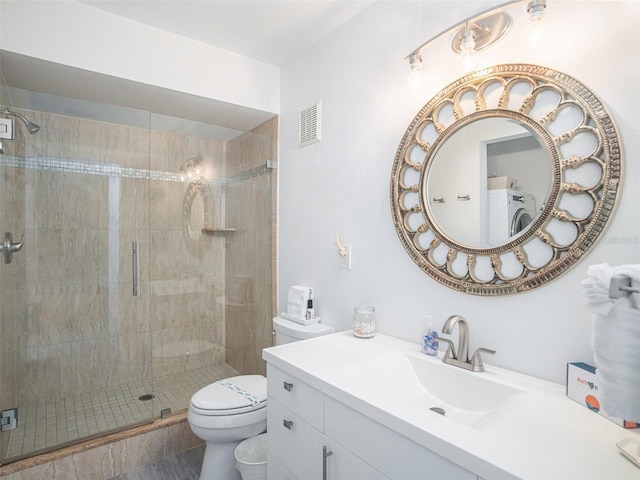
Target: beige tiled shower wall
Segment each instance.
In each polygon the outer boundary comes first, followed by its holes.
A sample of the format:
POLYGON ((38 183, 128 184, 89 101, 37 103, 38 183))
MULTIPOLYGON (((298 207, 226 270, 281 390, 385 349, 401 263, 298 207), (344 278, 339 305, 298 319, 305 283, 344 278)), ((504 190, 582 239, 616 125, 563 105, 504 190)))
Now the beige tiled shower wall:
MULTIPOLYGON (((151 171, 179 172, 192 159, 201 158, 200 171, 210 181, 202 180, 207 198, 203 200, 196 199, 191 205, 185 202, 185 194, 190 186, 188 182, 170 182, 163 180, 150 180, 150 230, 149 247, 142 249, 150 255, 143 264, 148 267, 148 274, 143 270, 143 275, 150 283, 142 286, 150 303, 148 316, 151 322, 153 375, 156 377, 224 362, 224 308, 222 300, 225 291, 224 266, 224 238, 204 234, 198 229, 190 233, 187 228, 192 209, 197 216, 196 202, 209 202, 205 212, 200 211, 200 226, 220 223, 223 213, 224 142, 153 131, 151 135, 151 171)), ((197 173, 191 172, 195 180, 197 173)))
POLYGON ((264 375, 266 368, 261 356, 262 349, 272 345, 272 318, 275 313, 276 210, 276 185, 277 175, 275 169, 266 169, 266 173, 243 180, 233 181, 243 172, 264 168, 268 160, 277 160, 277 145, 278 119, 274 118, 227 143, 227 150, 229 183, 226 194, 226 220, 228 225, 238 230, 227 237, 226 270, 227 275, 226 338, 227 364, 244 374, 258 373, 264 375))
MULTIPOLYGON (((50 162, 47 168, 5 167, 0 192, 0 221, 5 231, 12 231, 16 242, 24 231, 25 245, 9 265, 3 265, 0 280, 1 321, 0 338, 0 407, 5 408, 151 378, 224 361, 224 273, 224 237, 210 236, 190 239, 197 248, 187 248, 183 222, 183 200, 188 184, 174 179, 184 161, 201 155, 204 168, 215 176, 223 176, 225 144, 218 141, 38 112, 15 109, 42 127, 38 134, 25 138, 19 130, 16 140, 6 142, 5 154, 34 159, 37 164, 50 162), (141 298, 132 297, 132 261, 131 242, 141 242, 141 298), (104 172, 110 169, 130 169, 127 174, 104 172)), ((216 222, 221 216, 223 187, 212 182, 210 189, 212 204, 207 221, 216 222)))

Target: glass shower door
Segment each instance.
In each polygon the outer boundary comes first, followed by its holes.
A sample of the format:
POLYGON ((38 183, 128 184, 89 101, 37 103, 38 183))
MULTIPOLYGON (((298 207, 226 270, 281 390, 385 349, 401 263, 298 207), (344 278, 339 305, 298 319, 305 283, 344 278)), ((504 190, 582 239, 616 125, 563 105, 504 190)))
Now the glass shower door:
POLYGON ((0 160, 0 233, 5 239, 2 251, 17 250, 0 262, 0 408, 3 417, 0 435, 0 464, 152 420, 152 402, 144 402, 151 387, 151 366, 148 300, 133 293, 146 267, 144 256, 136 258, 135 241, 148 245, 149 139, 148 114, 135 112, 144 119, 139 127, 9 107, 40 126, 40 130, 31 135, 20 121, 15 121, 15 140, 4 140, 0 160), (24 235, 24 245, 16 248, 24 235))

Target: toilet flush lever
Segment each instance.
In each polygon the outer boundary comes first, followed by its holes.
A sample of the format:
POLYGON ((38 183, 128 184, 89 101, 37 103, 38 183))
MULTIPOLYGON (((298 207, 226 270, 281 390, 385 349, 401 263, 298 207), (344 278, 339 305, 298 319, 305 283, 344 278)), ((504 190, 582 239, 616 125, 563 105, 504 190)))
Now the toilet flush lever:
POLYGON ((9 232, 5 232, 4 239, 2 246, 3 255, 5 264, 11 263, 13 254, 21 250, 24 244, 24 234, 19 242, 13 244, 13 235, 9 232))

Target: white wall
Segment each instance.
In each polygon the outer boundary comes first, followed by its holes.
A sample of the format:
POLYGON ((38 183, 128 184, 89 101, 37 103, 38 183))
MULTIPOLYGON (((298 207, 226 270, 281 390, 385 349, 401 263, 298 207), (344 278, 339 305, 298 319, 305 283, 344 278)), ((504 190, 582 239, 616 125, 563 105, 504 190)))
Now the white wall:
POLYGON ((589 343, 591 318, 579 286, 589 265, 606 262, 612 265, 639 262, 640 222, 638 217, 640 165, 640 97, 636 94, 640 71, 633 41, 640 17, 640 2, 594 2, 550 0, 547 12, 553 29, 549 44, 537 52, 519 50, 515 28, 506 40, 482 54, 483 66, 502 63, 535 63, 567 73, 586 85, 606 104, 617 123, 625 150, 626 178, 618 210, 598 245, 575 267, 556 281, 527 293, 497 298, 478 297, 455 292, 430 279, 412 261, 400 243, 391 220, 389 190, 391 168, 399 142, 414 115, 435 93, 460 76, 447 42, 438 42, 422 55, 431 80, 427 91, 418 98, 410 93, 404 81, 409 70, 404 57, 422 42, 467 16, 500 2, 378 1, 299 60, 282 69, 279 240, 279 310, 285 309, 288 286, 297 283, 316 288, 317 307, 325 322, 348 330, 354 305, 367 300, 377 307, 380 332, 417 342, 424 325, 422 315, 432 313, 440 325, 450 314, 461 314, 471 322, 471 347, 493 347, 498 353, 487 361, 558 382, 564 382, 566 361, 593 361, 589 343), (320 100, 322 104, 322 142, 302 148, 297 147, 297 114, 320 100), (353 270, 341 270, 334 239, 337 232, 344 243, 352 245, 353 270))
POLYGON ((2 0, 0 7, 0 48, 24 55, 86 70, 264 111, 278 113, 280 104, 279 89, 279 68, 274 66, 109 13, 72 0, 49 1, 20 1, 2 0))

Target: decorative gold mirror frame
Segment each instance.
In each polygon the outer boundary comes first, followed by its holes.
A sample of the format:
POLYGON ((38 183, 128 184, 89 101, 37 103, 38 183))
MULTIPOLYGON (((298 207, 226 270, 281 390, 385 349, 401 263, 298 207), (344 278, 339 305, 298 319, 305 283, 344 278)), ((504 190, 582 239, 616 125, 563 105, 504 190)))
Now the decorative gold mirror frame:
POLYGON ((572 77, 548 68, 524 64, 509 64, 495 66, 462 77, 439 92, 417 114, 407 129, 397 150, 391 175, 391 201, 393 221, 402 244, 419 267, 432 278, 452 289, 469 294, 495 296, 527 291, 553 280, 570 268, 594 246, 611 216, 619 196, 622 167, 621 143, 611 116, 593 93, 572 77), (553 179, 549 195, 540 214, 521 235, 510 239, 506 244, 484 248, 472 248, 458 243, 441 230, 430 214, 426 186, 429 167, 439 147, 450 135, 474 120, 495 116, 517 120, 539 135, 540 141, 546 145, 552 165, 553 179), (561 147, 582 133, 594 136, 597 144, 591 153, 583 156, 573 155, 563 159, 561 147), (559 206, 564 195, 587 195, 593 200, 593 209, 588 215, 578 218, 559 206), (567 107, 580 109, 582 117, 580 124, 559 135, 554 135, 549 127, 567 107), (589 163, 595 164, 600 170, 600 180, 587 187, 567 180, 567 173, 589 163), (564 222, 575 227, 578 236, 570 243, 563 246, 547 230, 552 221, 564 222), (542 92, 552 92, 559 99, 542 118, 532 118, 530 114, 542 92), (533 242, 543 242, 550 258, 539 266, 529 259, 529 249, 533 242), (530 91, 515 108, 509 107, 514 85, 523 82, 530 84, 530 91), (509 277, 502 269, 506 256, 513 256, 522 266, 521 274, 509 277), (502 91, 496 106, 488 107, 484 91, 497 82, 502 91), (445 107, 453 110, 453 122, 449 125, 442 124, 438 116, 445 107), (475 95, 473 112, 465 113, 461 98, 468 94, 475 95), (429 144, 421 137, 426 128, 435 129, 438 138, 429 144), (411 155, 414 148, 424 151, 424 160, 418 163, 411 155), (478 264, 491 268, 494 274, 478 275, 478 264), (461 264, 466 267, 466 272, 461 272, 461 264))

